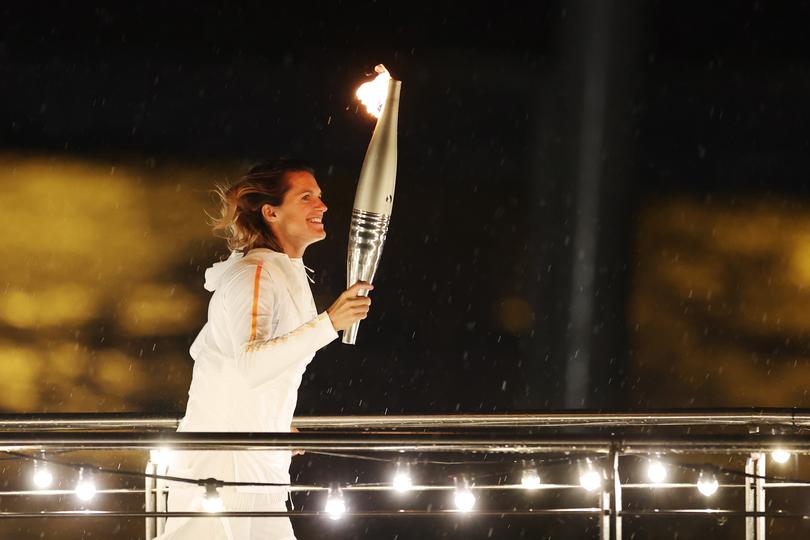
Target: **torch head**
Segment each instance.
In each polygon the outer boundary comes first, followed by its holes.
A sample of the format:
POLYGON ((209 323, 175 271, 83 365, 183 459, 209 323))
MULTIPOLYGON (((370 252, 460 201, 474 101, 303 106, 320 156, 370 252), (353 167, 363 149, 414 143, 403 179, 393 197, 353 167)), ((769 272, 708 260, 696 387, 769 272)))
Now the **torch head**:
POLYGON ((390 79, 387 86, 386 100, 372 136, 361 170, 353 208, 357 210, 390 216, 392 212, 397 170, 397 137, 399 102, 401 81, 390 79))

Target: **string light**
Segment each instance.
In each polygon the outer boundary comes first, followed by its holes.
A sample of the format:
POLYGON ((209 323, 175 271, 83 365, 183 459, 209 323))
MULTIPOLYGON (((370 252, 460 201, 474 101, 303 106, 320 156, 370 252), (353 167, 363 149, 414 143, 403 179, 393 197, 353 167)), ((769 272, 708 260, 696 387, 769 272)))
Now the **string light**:
POLYGON ((719 485, 718 481, 714 474, 708 474, 702 471, 701 472, 697 484, 697 488, 700 493, 705 496, 710 496, 717 492, 719 485))
POLYGON ((413 486, 412 478, 408 466, 398 462, 392 483, 393 488, 398 492, 403 493, 411 490, 413 486))
POLYGON ((79 478, 74 491, 78 498, 83 501, 90 501, 96 495, 96 488, 95 483, 90 473, 85 473, 85 468, 79 468, 79 478))
POLYGON ((771 457, 776 463, 783 464, 787 462, 790 459, 791 455, 790 453, 783 449, 776 449, 771 453, 771 457))
POLYGON ((473 508, 476 501, 476 497, 472 492, 466 480, 462 479, 460 482, 456 479, 456 488, 454 494, 454 501, 458 510, 462 512, 470 512, 473 508))
POLYGON ((647 476, 650 482, 658 484, 664 482, 667 477, 667 469, 661 461, 657 459, 653 459, 648 463, 647 472, 647 476))
POLYGON ((537 469, 533 468, 528 468, 523 470, 521 479, 521 483, 524 488, 531 490, 538 489, 541 485, 541 479, 537 469))
MULTIPOLYGON (((32 478, 34 484, 37 489, 47 489, 52 484, 53 476, 44 461, 34 459, 34 472, 32 478)), ((41 456, 44 460, 44 451, 41 456)))
POLYGON ((580 485, 587 491, 592 492, 601 487, 602 483, 602 474, 594 468, 590 460, 586 460, 586 468, 581 471, 579 479, 580 485))
POLYGON ((337 520, 341 518, 346 511, 346 506, 341 489, 333 486, 329 490, 326 503, 324 509, 329 516, 330 519, 337 520))
POLYGON ((211 481, 212 482, 206 482, 205 487, 205 493, 202 502, 202 507, 205 512, 212 513, 221 512, 224 508, 224 503, 221 497, 218 489, 215 483, 211 481))
MULTIPOLYGON (((44 489, 53 482, 53 476, 45 465, 52 463, 78 470, 78 481, 74 490, 77 497, 83 501, 90 501, 97 492, 92 472, 151 477, 197 484, 206 487, 201 507, 205 512, 214 513, 225 510, 218 488, 228 485, 280 486, 285 484, 258 483, 253 484, 226 482, 212 478, 201 480, 163 476, 152 474, 71 463, 45 457, 44 451, 37 457, 5 449, 2 453, 34 461, 32 479, 37 488, 44 489)), ((766 479, 770 478, 709 465, 696 466, 678 464, 676 460, 667 465, 656 456, 648 458, 646 473, 652 483, 663 483, 669 474, 668 465, 700 472, 695 487, 704 497, 710 497, 718 491, 719 485, 715 472, 766 479)), ((477 499, 466 477, 455 478, 454 502, 458 512, 473 512, 477 499)), ((588 457, 580 465, 580 485, 587 491, 595 491, 604 484, 605 476, 603 469, 595 465, 588 457)), ((339 520, 348 511, 339 485, 330 486, 324 510, 330 519, 339 520)), ((410 474, 410 463, 398 461, 391 488, 401 492, 425 487, 414 488, 410 474)), ((522 463, 521 485, 527 490, 541 487, 541 474, 533 459, 522 463)), ((166 463, 172 452, 165 447, 151 451, 155 463, 166 463)), ((793 455, 785 449, 776 449, 770 454, 775 461, 785 464, 793 455)), ((358 484, 356 488, 363 489, 366 485, 378 488, 380 484, 358 484)), ((779 477, 775 481, 788 482, 802 482, 779 477)), ((484 486, 489 489, 498 486, 484 486)))

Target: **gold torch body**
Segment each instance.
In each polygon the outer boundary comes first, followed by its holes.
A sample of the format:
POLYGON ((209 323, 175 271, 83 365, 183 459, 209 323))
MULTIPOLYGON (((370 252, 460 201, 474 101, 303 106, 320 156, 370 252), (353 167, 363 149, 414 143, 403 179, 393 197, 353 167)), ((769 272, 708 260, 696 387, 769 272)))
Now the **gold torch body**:
MULTIPOLYGON (((361 281, 372 283, 379 264, 385 242, 393 204, 396 181, 397 161, 397 128, 401 82, 391 78, 388 83, 385 103, 369 144, 361 170, 353 207, 349 236, 347 259, 347 287, 361 281)), ((355 344, 359 327, 358 321, 343 333, 342 342, 348 344, 355 344)))

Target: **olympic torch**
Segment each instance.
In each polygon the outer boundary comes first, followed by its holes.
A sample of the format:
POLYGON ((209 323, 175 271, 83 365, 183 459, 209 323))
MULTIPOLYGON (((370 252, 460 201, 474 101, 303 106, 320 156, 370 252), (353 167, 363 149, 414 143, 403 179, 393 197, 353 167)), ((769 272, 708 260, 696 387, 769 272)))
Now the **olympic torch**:
MULTIPOLYGON (((361 170, 353 207, 349 236, 347 259, 347 287, 361 281, 372 283, 382 254, 393 206, 397 164, 397 127, 401 82, 391 78, 384 66, 379 65, 374 69, 378 74, 374 80, 364 84, 357 90, 357 96, 371 113, 378 118, 361 170)), ((358 321, 343 333, 342 342, 346 344, 355 344, 359 326, 358 321)))

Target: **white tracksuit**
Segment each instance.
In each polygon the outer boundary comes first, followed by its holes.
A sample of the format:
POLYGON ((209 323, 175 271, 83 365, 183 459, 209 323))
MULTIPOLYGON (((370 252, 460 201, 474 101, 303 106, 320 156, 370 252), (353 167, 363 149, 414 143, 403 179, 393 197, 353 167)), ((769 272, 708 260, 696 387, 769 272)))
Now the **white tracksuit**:
MULTIPOLYGON (((303 261, 268 249, 253 249, 245 256, 235 253, 226 261, 215 264, 207 270, 205 288, 214 292, 209 305, 208 320, 189 350, 195 362, 186 413, 177 431, 289 432, 302 376, 317 350, 334 340, 337 334, 327 314, 317 314, 303 261)), ((290 451, 186 451, 174 452, 169 474, 184 477, 256 482, 289 483, 290 451)), ((259 540, 294 540, 292 528, 287 518, 174 518, 167 520, 165 540, 259 540)), ((220 489, 226 510, 285 510, 286 488, 239 487, 220 489)), ((203 491, 199 486, 171 484, 168 510, 199 510, 203 491)))

